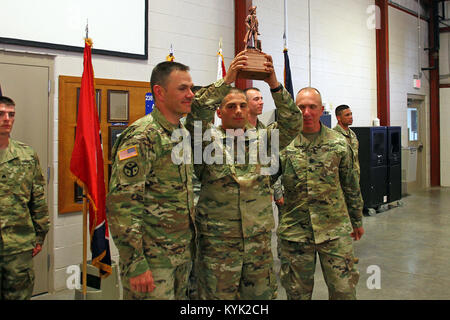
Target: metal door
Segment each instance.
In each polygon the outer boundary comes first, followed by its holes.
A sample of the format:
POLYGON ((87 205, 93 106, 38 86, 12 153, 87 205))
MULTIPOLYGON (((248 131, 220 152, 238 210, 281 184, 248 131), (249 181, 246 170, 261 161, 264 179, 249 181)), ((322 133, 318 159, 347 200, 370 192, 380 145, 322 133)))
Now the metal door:
MULTIPOLYGON (((9 97, 15 101, 16 105, 16 117, 11 137, 32 146, 39 156, 42 171, 48 183, 47 169, 49 166, 49 142, 49 67, 44 65, 48 63, 48 59, 43 58, 43 66, 36 65, 36 58, 28 58, 23 55, 0 53, 0 83, 3 95, 9 97)), ((48 236, 47 236, 42 250, 33 260, 35 272, 35 284, 33 295, 48 292, 49 283, 48 236)), ((48 202, 49 208, 53 205, 48 202)), ((48 187, 46 191, 48 196, 48 187)))
POLYGON ((410 157, 403 162, 409 165, 403 169, 410 171, 404 173, 407 174, 407 189, 408 193, 412 191, 421 189, 426 186, 425 175, 424 168, 425 170, 425 154, 424 150, 426 139, 424 120, 425 116, 424 103, 423 97, 415 95, 408 95, 407 121, 408 125, 407 140, 408 142, 407 149, 404 153, 405 156, 410 157))

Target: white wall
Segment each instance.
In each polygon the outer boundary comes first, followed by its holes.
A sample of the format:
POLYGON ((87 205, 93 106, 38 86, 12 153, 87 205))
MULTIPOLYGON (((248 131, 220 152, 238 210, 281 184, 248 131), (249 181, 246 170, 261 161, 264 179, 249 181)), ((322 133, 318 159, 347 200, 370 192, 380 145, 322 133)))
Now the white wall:
MULTIPOLYGON (((294 90, 294 94, 303 87, 311 85, 321 91, 326 109, 332 113, 332 126, 336 124, 334 109, 341 104, 347 104, 351 106, 354 116, 354 126, 366 126, 371 124, 372 119, 376 117, 376 51, 375 32, 366 26, 370 15, 365 12, 372 1, 368 0, 351 1, 317 0, 311 1, 310 25, 311 31, 311 44, 309 40, 308 0, 288 0, 288 46, 294 90), (309 67, 309 45, 311 45, 311 71, 309 67), (308 82, 311 75, 311 83, 308 82)), ((279 81, 283 81, 284 60, 283 54, 284 10, 284 0, 272 1, 254 0, 260 25, 262 49, 273 56, 277 74, 279 81)), ((265 111, 274 108, 267 86, 263 82, 255 81, 254 85, 260 88, 265 96, 265 111)))
POLYGON ((390 89, 390 106, 391 126, 402 126, 402 146, 408 146, 407 125, 407 98, 408 94, 422 95, 425 101, 425 118, 426 128, 420 132, 425 135, 421 138, 426 156, 425 180, 427 187, 430 183, 429 164, 430 153, 429 140, 429 71, 422 71, 421 88, 419 89, 414 88, 413 83, 414 75, 419 75, 419 68, 428 67, 428 52, 423 49, 428 47, 428 23, 420 19, 420 41, 419 43, 418 22, 417 18, 411 15, 389 6, 389 47, 390 89), (421 48, 419 52, 419 44, 421 48))
POLYGON ((429 92, 429 71, 423 72, 421 89, 415 89, 413 85, 414 75, 418 75, 420 71, 419 68, 428 67, 428 52, 423 49, 428 46, 428 23, 422 20, 420 24, 421 29, 420 34, 420 58, 418 48, 419 44, 417 18, 391 7, 389 9, 389 36, 390 90, 391 126, 402 126, 402 145, 407 146, 407 120, 406 116, 407 108, 407 93, 413 94, 424 95, 428 98, 429 92))

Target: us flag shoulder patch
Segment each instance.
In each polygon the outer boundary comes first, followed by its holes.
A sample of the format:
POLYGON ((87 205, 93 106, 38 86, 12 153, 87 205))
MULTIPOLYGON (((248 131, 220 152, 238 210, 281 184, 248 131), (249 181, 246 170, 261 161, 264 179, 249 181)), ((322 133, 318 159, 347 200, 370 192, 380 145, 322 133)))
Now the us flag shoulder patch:
POLYGON ((119 160, 125 160, 134 157, 138 156, 137 145, 121 150, 118 152, 119 160))

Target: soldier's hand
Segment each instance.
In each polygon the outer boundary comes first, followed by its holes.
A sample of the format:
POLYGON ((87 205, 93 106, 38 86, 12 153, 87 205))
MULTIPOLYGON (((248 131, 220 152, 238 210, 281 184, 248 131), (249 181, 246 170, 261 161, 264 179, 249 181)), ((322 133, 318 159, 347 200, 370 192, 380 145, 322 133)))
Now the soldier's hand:
POLYGON ((270 76, 263 80, 271 87, 269 88, 274 89, 278 87, 279 85, 279 83, 276 76, 273 64, 273 60, 271 55, 265 54, 265 56, 267 60, 264 64, 266 69, 266 71, 270 72, 270 76))
POLYGON ((33 248, 32 255, 32 257, 36 256, 42 249, 42 246, 40 244, 36 244, 35 248, 33 248))
POLYGON ((240 70, 247 65, 247 61, 248 57, 246 55, 246 50, 242 51, 237 55, 235 57, 232 61, 226 74, 224 78, 225 83, 229 85, 235 81, 240 70))
POLYGON ((360 240, 364 233, 364 228, 362 227, 358 228, 353 228, 353 232, 350 234, 351 236, 355 241, 360 240))
POLYGON ((130 279, 130 286, 133 291, 145 293, 148 292, 152 292, 155 288, 154 282, 152 274, 150 270, 149 270, 144 273, 138 276, 131 278, 130 279))

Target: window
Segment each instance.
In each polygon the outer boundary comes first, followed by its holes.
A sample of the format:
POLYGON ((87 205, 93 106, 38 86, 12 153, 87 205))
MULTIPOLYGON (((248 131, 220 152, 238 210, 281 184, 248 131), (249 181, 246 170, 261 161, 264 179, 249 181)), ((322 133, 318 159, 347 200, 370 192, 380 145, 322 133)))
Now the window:
POLYGON ((418 112, 417 108, 409 108, 407 109, 407 113, 408 133, 409 141, 418 141, 418 112))

